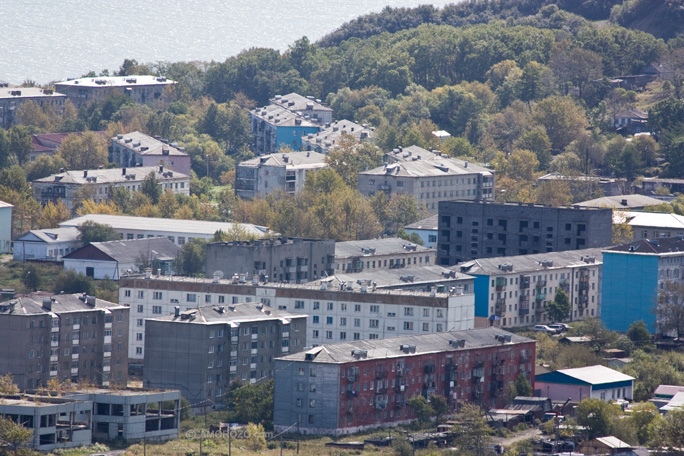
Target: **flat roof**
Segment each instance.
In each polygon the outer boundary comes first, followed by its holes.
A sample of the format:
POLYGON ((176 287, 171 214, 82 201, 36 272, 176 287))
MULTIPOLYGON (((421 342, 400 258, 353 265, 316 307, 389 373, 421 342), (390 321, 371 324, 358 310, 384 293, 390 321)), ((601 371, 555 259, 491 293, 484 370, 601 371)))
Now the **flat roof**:
POLYGON ((119 230, 156 231, 160 232, 173 233, 177 232, 182 233, 206 235, 212 235, 219 230, 226 232, 238 228, 245 231, 249 235, 264 237, 270 230, 266 227, 249 224, 192 220, 174 219, 101 214, 88 214, 59 223, 61 227, 78 226, 87 221, 109 225, 119 230))
POLYGON ((602 263, 604 248, 593 248, 589 249, 574 250, 523 255, 477 259, 458 264, 450 267, 466 274, 481 275, 516 274, 549 270, 550 271, 562 268, 581 266, 586 266, 602 263), (508 271, 499 266, 512 265, 512 269, 508 271), (552 265, 543 262, 553 261, 552 265))
POLYGON ((382 360, 390 358, 400 358, 431 353, 466 351, 481 348, 499 346, 508 346, 523 343, 535 343, 534 339, 513 334, 497 328, 490 328, 443 332, 419 335, 410 335, 390 338, 358 341, 319 346, 311 349, 286 356, 277 359, 287 361, 309 361, 313 363, 342 364, 367 360, 382 360), (511 342, 504 342, 496 336, 510 336, 511 342), (465 341, 463 347, 449 342, 459 340, 465 341), (361 350, 361 357, 354 356, 361 350))
POLYGON ((434 253, 435 249, 412 243, 404 239, 398 238, 384 238, 380 239, 376 239, 352 241, 336 242, 335 247, 335 259, 341 259, 360 257, 368 257, 400 254, 419 253, 434 253), (375 249, 373 252, 369 249, 375 249))
POLYGON ((175 82, 164 77, 158 77, 150 75, 132 75, 128 76, 104 76, 89 78, 80 78, 57 82, 55 85, 59 85, 84 87, 124 87, 150 85, 168 85, 175 84, 175 82))
POLYGON ((52 97, 64 98, 66 95, 56 92, 51 89, 44 89, 36 87, 16 87, 12 88, 0 88, 0 99, 16 99, 29 98, 52 97))

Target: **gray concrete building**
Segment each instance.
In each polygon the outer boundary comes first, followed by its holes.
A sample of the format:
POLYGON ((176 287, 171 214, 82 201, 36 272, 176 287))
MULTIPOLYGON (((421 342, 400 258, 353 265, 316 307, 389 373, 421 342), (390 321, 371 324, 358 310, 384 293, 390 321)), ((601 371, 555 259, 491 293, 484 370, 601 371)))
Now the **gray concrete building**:
POLYGON ((435 249, 415 244, 400 238, 384 238, 364 240, 339 242, 335 243, 335 273, 355 273, 365 271, 376 271, 386 269, 395 269, 431 265, 435 264, 435 249))
POLYGON ((445 201, 439 203, 439 227, 437 256, 439 265, 448 266, 472 259, 516 255, 521 255, 568 250, 575 250, 607 246, 611 244, 612 230, 612 210, 608 208, 568 207, 552 207, 533 204, 515 203, 498 204, 490 202, 445 201))
POLYGON ((306 137, 302 138, 302 150, 313 151, 323 154, 327 154, 337 146, 342 138, 342 134, 346 134, 358 142, 366 141, 372 139, 374 135, 375 127, 369 127, 365 124, 361 125, 348 120, 339 120, 326 125, 317 133, 309 133, 306 137))
POLYGON ((252 241, 239 241, 216 243, 209 244, 207 248, 207 275, 212 276, 219 270, 221 277, 230 277, 242 274, 250 277, 259 276, 261 281, 296 283, 304 283, 333 274, 335 242, 331 240, 320 240, 296 238, 272 238, 252 241))
POLYGON ((422 206, 432 213, 436 212, 440 201, 453 200, 493 200, 494 179, 494 171, 479 165, 451 157, 436 151, 430 151, 414 146, 386 155, 387 163, 383 166, 359 173, 358 180, 358 191, 364 195, 371 196, 383 191, 388 197, 395 194, 410 195, 422 206))
POLYGON ((152 137, 140 132, 137 131, 125 134, 119 134, 111 139, 111 144, 109 148, 109 161, 125 168, 164 165, 170 169, 183 174, 190 175, 191 171, 191 157, 180 147, 175 143, 170 143, 166 140, 158 137, 152 137))
POLYGON ((265 196, 276 191, 285 191, 291 194, 296 194, 303 190, 308 173, 328 168, 324 155, 316 152, 289 152, 284 154, 277 153, 261 156, 239 163, 236 168, 236 176, 235 191, 238 196, 248 199, 265 196))
POLYGON ((274 358, 282 355, 301 351, 306 343, 307 316, 278 310, 260 303, 241 303, 217 306, 206 306, 182 311, 177 305, 174 315, 145 320, 145 335, 144 386, 151 388, 178 388, 183 396, 192 403, 214 404, 219 407, 223 405, 223 395, 227 392, 231 382, 253 383, 274 377, 274 358))
POLYGON ((61 294, 55 295, 43 292, 37 292, 0 303, 0 375, 11 373, 17 385, 22 390, 46 386, 48 381, 52 379, 63 381, 68 379, 75 383, 86 381, 103 386, 114 384, 126 384, 128 372, 127 368, 129 307, 89 296, 78 294, 61 294))
POLYGON ((55 83, 55 90, 66 95, 71 102, 78 108, 96 102, 101 102, 114 95, 128 95, 133 102, 155 106, 162 104, 164 100, 164 92, 165 88, 176 83, 164 77, 158 77, 150 75, 129 75, 127 76, 116 76, 72 79, 55 83))
POLYGON ((30 101, 41 107, 51 107, 57 115, 61 115, 64 109, 64 104, 67 99, 66 95, 56 92, 52 89, 44 89, 36 87, 10 87, 5 83, 0 83, 0 128, 8 129, 17 122, 17 113, 25 103, 30 101))

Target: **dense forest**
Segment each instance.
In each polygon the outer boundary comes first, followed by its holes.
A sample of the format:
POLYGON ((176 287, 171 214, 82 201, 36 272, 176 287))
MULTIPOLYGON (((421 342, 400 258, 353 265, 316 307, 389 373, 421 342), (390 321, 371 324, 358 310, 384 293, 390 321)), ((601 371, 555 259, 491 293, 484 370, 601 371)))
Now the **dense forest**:
MULTIPOLYGON (((381 164, 381 151, 413 144, 487 164, 497 171, 497 199, 504 201, 531 201, 559 205, 597 196, 595 189, 573 188, 562 182, 537 186, 537 177, 548 172, 624 177, 633 185, 643 176, 681 176, 684 172, 684 40, 679 36, 681 0, 654 7, 654 0, 599 1, 543 0, 471 0, 441 8, 387 9, 352 21, 315 43, 303 37, 283 52, 261 48, 248 49, 222 62, 123 62, 116 75, 154 74, 178 81, 155 107, 136 105, 123 95, 78 110, 69 105, 62 116, 28 103, 17 113, 22 125, 0 133, 0 198, 17 206, 17 230, 50 225, 69 215, 60 207, 41 208, 31 197, 28 181, 68 168, 107 166, 106 143, 88 135, 68 141, 56 156, 27 161, 31 132, 106 131, 108 136, 136 130, 180 143, 192 157, 193 178, 190 197, 140 192, 116 192, 110 205, 94 204, 85 193, 76 211, 126 213, 139 215, 248 222, 271 226, 282 234, 349 239, 396 233, 401 226, 425 214, 412 198, 363 197, 355 190, 355 173, 381 164), (239 201, 232 191, 235 163, 251 157, 249 109, 267 104, 273 96, 292 92, 321 98, 335 110, 335 119, 348 119, 375 127, 375 143, 360 145, 348 140, 329 158, 332 170, 312 180, 300 196, 280 195, 253 201, 239 201), (612 131, 616 114, 632 107, 648 111, 651 135, 629 139, 612 131), (620 87, 619 78, 642 73, 653 62, 669 70, 642 87, 620 87), (653 13, 668 15, 658 37, 640 30, 634 19, 648 8, 653 13), (441 143, 430 132, 443 129, 453 136, 441 143)), ((106 70, 88 76, 111 74, 106 70)))

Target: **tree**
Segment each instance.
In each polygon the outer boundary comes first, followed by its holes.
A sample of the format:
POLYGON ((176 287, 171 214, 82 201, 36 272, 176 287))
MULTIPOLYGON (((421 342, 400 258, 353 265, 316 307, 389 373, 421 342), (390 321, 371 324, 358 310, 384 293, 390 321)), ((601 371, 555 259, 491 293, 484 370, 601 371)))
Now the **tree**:
POLYGON ((681 355, 672 353, 655 356, 651 353, 647 353, 641 350, 637 350, 631 354, 632 361, 624 367, 623 372, 635 378, 634 385, 633 399, 636 401, 646 401, 652 398, 655 390, 660 384, 675 385, 679 385, 684 384, 684 373, 679 367, 681 364, 681 355))
POLYGON ((85 275, 72 270, 62 271, 57 277, 53 291, 56 293, 65 293, 69 294, 78 293, 85 293, 89 295, 94 295, 96 290, 93 279, 85 275))
POLYGON ((562 288, 558 287, 553 301, 549 302, 547 306, 547 312, 550 318, 554 321, 562 321, 568 318, 569 314, 571 310, 571 304, 569 298, 567 294, 562 288))
POLYGON ((58 226, 60 222, 67 220, 70 216, 68 209, 64 203, 60 199, 54 205, 50 200, 42 209, 41 214, 39 219, 39 223, 42 228, 54 228, 58 226))
POLYGON ((35 292, 40 288, 41 284, 41 279, 40 274, 38 270, 35 266, 31 264, 26 267, 22 275, 22 283, 26 289, 35 292))
POLYGON ((28 445, 28 444, 32 439, 33 435, 33 431, 20 424, 16 423, 11 419, 0 418, 0 444, 9 447, 15 455, 19 454, 19 449, 28 445))
POLYGON ((659 421, 654 427, 653 432, 652 445, 667 454, 678 456, 684 455, 684 432, 681 431, 684 429, 684 410, 671 410, 665 415, 664 419, 659 421))
POLYGON ((9 149, 17 164, 22 165, 28 160, 31 152, 33 152, 33 148, 31 136, 27 128, 23 126, 13 126, 9 132, 9 149))
POLYGON ((382 153, 378 147, 369 143, 360 143, 350 134, 343 132, 336 145, 330 152, 325 159, 330 168, 338 173, 346 184, 352 188, 356 188, 358 180, 358 173, 372 169, 382 165, 382 153))
POLYGON ((651 335, 646 324, 642 319, 631 324, 627 332, 627 336, 634 344, 638 348, 645 347, 651 345, 651 335))
POLYGON ((435 413, 434 409, 432 407, 425 397, 421 395, 417 395, 410 398, 407 403, 411 408, 418 419, 423 422, 427 422, 435 413))
POLYGON ((400 228, 396 233, 396 237, 407 240, 408 241, 418 245, 424 245, 424 242, 422 238, 416 233, 411 233, 409 234, 404 228, 400 228))
POLYGON ((543 126, 551 142, 552 150, 558 152, 562 151, 569 144, 583 133, 587 125, 587 121, 586 114, 583 108, 576 104, 574 100, 568 97, 551 96, 541 101, 533 107, 533 119, 538 125, 543 126))
POLYGON ((612 431, 613 421, 618 415, 619 411, 618 407, 603 400, 599 399, 588 398, 581 401, 576 410, 576 418, 579 425, 588 427, 589 439, 599 437, 611 435, 612 431))
POLYGON ((226 397, 227 406, 232 414, 232 419, 239 422, 259 422, 263 423, 267 429, 272 429, 273 417, 274 380, 262 382, 258 382, 254 384, 243 384, 239 382, 235 382, 231 383, 230 390, 226 397))
POLYGON ((266 440, 264 426, 261 424, 256 424, 249 422, 245 432, 245 438, 247 442, 247 446, 251 452, 256 453, 266 448, 266 440))
POLYGON ((457 413, 454 419, 457 424, 452 427, 452 431, 456 434, 455 444, 461 449, 477 456, 483 456, 491 453, 490 446, 492 428, 487 424, 487 420, 482 409, 477 405, 470 403, 462 403, 459 413, 457 413))
POLYGON ((80 170, 95 169, 108 163, 108 148, 107 141, 104 136, 93 132, 85 132, 83 133, 75 133, 67 136, 57 150, 57 155, 66 162, 68 168, 74 170, 80 170))
POLYGON ((551 160, 551 143, 545 131, 539 128, 535 128, 524 132, 514 143, 515 148, 524 150, 528 150, 536 154, 539 164, 539 169, 545 170, 549 167, 551 160))
POLYGON ((142 183, 141 188, 141 192, 150 198, 153 204, 157 204, 159 200, 162 195, 162 189, 159 180, 157 179, 154 170, 145 177, 142 183))
POLYGON ((120 239, 120 235, 112 226, 104 224, 100 224, 93 221, 86 221, 77 227, 80 232, 80 240, 86 243, 111 241, 120 239))
POLYGON ((183 245, 174 263, 175 270, 178 275, 191 276, 202 274, 205 266, 206 258, 206 252, 207 242, 203 239, 195 238, 183 245))
POLYGON ((659 332, 666 333, 674 332, 677 337, 684 336, 684 285, 676 282, 666 281, 663 288, 658 292, 655 312, 656 314, 656 325, 659 332))
POLYGON ((0 395, 15 395, 19 393, 19 389, 15 383, 12 375, 8 373, 0 377, 0 395))
POLYGON ((616 245, 622 244, 633 241, 634 235, 633 228, 629 224, 626 216, 623 211, 614 211, 613 220, 620 220, 613 223, 612 228, 612 243, 616 245))
POLYGON ((448 405, 447 401, 445 397, 440 395, 431 395, 429 398, 431 406, 433 410, 436 417, 437 422, 440 422, 442 416, 447 413, 448 409, 448 405))
POLYGON ((517 395, 519 396, 532 397, 534 392, 531 385, 528 379, 523 372, 520 372, 514 384, 515 386, 517 395))

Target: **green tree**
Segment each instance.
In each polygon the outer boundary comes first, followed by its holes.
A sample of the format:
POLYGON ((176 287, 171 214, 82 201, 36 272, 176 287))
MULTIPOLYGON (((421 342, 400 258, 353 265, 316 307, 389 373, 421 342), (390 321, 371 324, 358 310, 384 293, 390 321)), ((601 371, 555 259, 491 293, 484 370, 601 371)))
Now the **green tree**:
POLYGON ((33 152, 33 148, 31 136, 29 130, 23 126, 13 126, 9 131, 9 150, 17 164, 22 165, 28 161, 31 152, 33 152))
POLYGON ((458 447, 476 456, 483 456, 492 453, 490 447, 492 429, 487 423, 487 419, 482 409, 477 405, 470 403, 463 403, 454 420, 457 424, 452 427, 452 431, 456 434, 455 442, 458 447))
POLYGON ((660 384, 677 385, 684 384, 684 372, 682 372, 682 356, 679 354, 670 354, 654 356, 641 350, 637 350, 631 354, 632 361, 624 367, 623 372, 635 378, 634 385, 633 399, 636 401, 646 401, 652 398, 655 390, 660 384))
POLYGON ((235 382, 231 383, 231 388, 226 397, 226 402, 233 419, 239 422, 258 422, 263 423, 267 430, 272 429, 273 421, 273 411, 274 379, 262 382, 258 382, 254 384, 243 384, 239 382, 235 382))
POLYGON ((427 422, 435 413, 434 409, 424 396, 420 395, 417 395, 410 398, 407 403, 411 408, 418 419, 423 422, 427 422))
POLYGON ((551 160, 551 143, 545 131, 539 128, 525 131, 514 144, 517 149, 528 150, 535 154, 539 163, 539 169, 545 170, 549 167, 551 160))
POLYGON ((159 180, 158 180, 154 171, 152 171, 144 178, 141 187, 141 192, 145 195, 150 198, 153 204, 158 204, 163 192, 159 180))
POLYGON ((431 406, 433 410, 436 417, 437 422, 439 423, 441 419, 448 411, 448 403, 445 397, 440 395, 431 395, 429 398, 431 406))
POLYGON ((618 407, 614 405, 599 399, 588 398, 581 401, 576 410, 576 418, 579 425, 588 427, 589 439, 599 437, 612 435, 613 422, 619 413, 618 407))
POLYGON ((553 301, 549 302, 547 308, 547 312, 550 318, 554 321, 562 321, 568 318, 571 310, 571 305, 570 300, 566 292, 562 288, 558 287, 553 301))
POLYGON ((424 243, 421 237, 416 233, 411 233, 409 234, 404 228, 400 228, 395 235, 399 238, 404 239, 415 244, 420 245, 424 245, 424 243))
POLYGON ((75 170, 80 170, 95 169, 108 163, 108 146, 107 141, 104 136, 93 132, 86 132, 84 133, 68 135, 57 149, 57 155, 66 162, 68 169, 75 170))
POLYGON ((533 109, 533 119, 538 125, 543 126, 550 141, 553 151, 560 152, 569 144, 583 133, 587 125, 587 120, 585 111, 571 98, 567 97, 551 96, 539 102, 533 109))
POLYGON ((52 292, 59 293, 73 294, 76 293, 85 293, 89 295, 95 295, 96 288, 93 279, 85 275, 72 270, 59 272, 52 292))
POLYGON ((112 226, 104 224, 100 224, 93 221, 86 221, 77 227, 80 232, 80 240, 86 243, 111 241, 120 239, 120 235, 112 226))
POLYGON ((663 420, 659 420, 653 428, 653 436, 651 443, 654 447, 660 449, 664 453, 672 455, 680 456, 684 454, 684 432, 681 431, 684 429, 684 410, 672 410, 667 413, 663 420))
POLYGON ((15 395, 19 393, 19 389, 15 383, 12 375, 8 373, 0 377, 0 395, 15 395))
POLYGON ((247 445, 251 452, 256 453, 266 448, 266 440, 264 426, 261 424, 256 424, 249 422, 245 432, 247 445))
POLYGON ((532 397, 534 392, 531 385, 527 377, 521 372, 520 372, 515 382, 515 386, 517 395, 519 396, 532 397))
POLYGON ((17 423, 10 419, 1 418, 0 421, 0 444, 11 449, 14 455, 18 455, 20 450, 24 447, 28 446, 33 437, 33 431, 17 423))
POLYGON ((634 344, 637 348, 641 348, 646 347, 651 345, 651 335, 646 324, 642 319, 631 324, 627 332, 627 336, 634 344))
POLYGON ((24 270, 22 277, 22 282, 24 286, 27 290, 35 292, 40 288, 41 284, 41 279, 40 274, 38 270, 35 265, 29 264, 24 270))
POLYGON ((203 239, 195 238, 183 245, 174 263, 176 273, 180 275, 191 276, 202 274, 205 266, 206 260, 207 242, 203 239))
POLYGON ((326 156, 326 162, 333 170, 337 172, 345 183, 352 188, 356 188, 358 180, 358 173, 372 169, 382 165, 382 153, 376 146, 369 143, 360 143, 356 141, 354 137, 344 132, 339 139, 337 146, 326 156))

